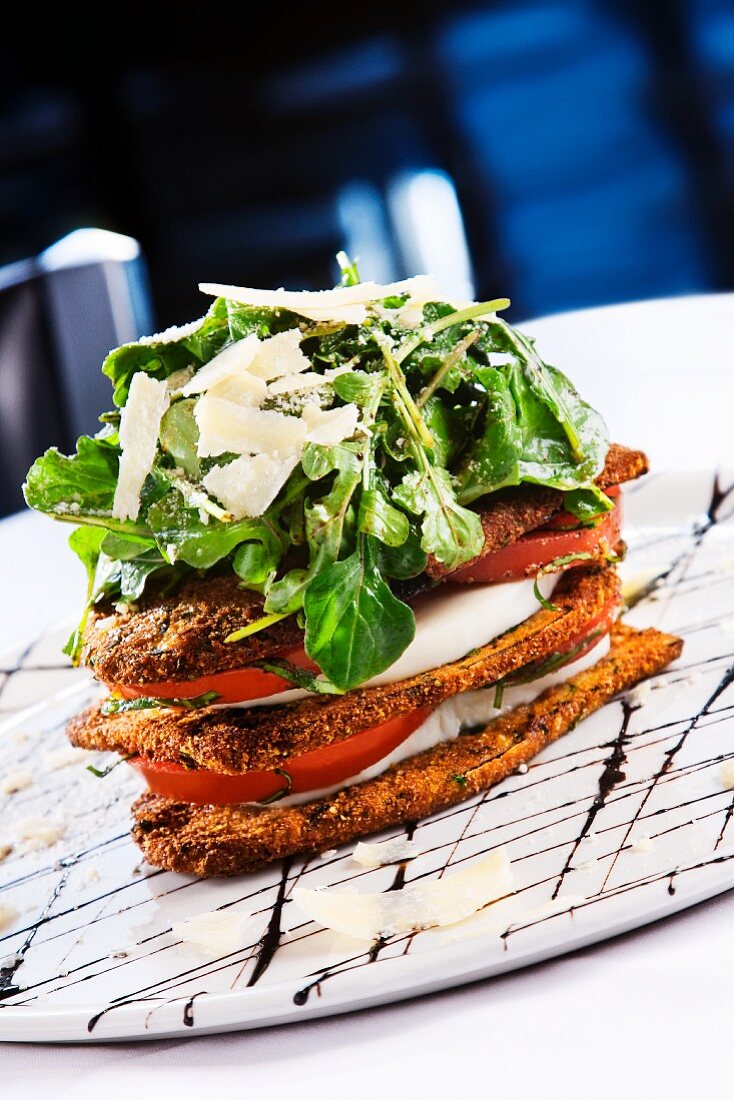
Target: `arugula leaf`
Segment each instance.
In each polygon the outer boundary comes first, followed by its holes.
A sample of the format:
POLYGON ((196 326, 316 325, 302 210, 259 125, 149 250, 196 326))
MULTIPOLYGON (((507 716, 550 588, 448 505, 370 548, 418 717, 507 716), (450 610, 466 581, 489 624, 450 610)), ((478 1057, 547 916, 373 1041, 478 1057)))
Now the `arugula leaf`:
POLYGON ((144 526, 128 521, 123 523, 112 519, 111 513, 117 480, 120 448, 105 438, 82 436, 78 441, 76 454, 71 456, 62 455, 57 448, 51 448, 32 465, 23 488, 26 501, 29 506, 57 518, 77 523, 82 522, 98 523, 119 531, 138 532, 144 526))
POLYGON ((361 281, 356 260, 352 261, 344 250, 338 252, 336 257, 341 273, 341 285, 347 287, 358 285, 361 281))
POLYGON ((407 580, 417 576, 425 570, 427 563, 427 556, 420 544, 420 533, 411 523, 408 537, 405 542, 398 547, 391 547, 380 543, 377 549, 379 568, 382 575, 397 580, 407 580))
POLYGON ((410 526, 406 515, 391 505, 382 491, 378 489, 370 489, 362 492, 359 507, 357 526, 361 532, 374 536, 382 543, 391 547, 400 547, 408 537, 410 526))
MULTIPOLYGON (((206 524, 202 522, 198 510, 188 507, 177 490, 172 490, 148 510, 148 521, 162 554, 170 561, 181 561, 198 569, 207 569, 226 557, 240 544, 251 541, 261 542, 271 555, 277 537, 274 526, 270 524, 265 516, 236 522, 225 523, 212 518, 206 524)), ((239 568, 244 570, 247 559, 241 558, 239 568)), ((263 570, 263 557, 257 561, 257 568, 263 570)))
POLYGON ((586 525, 593 525, 614 508, 615 502, 611 499, 596 485, 592 485, 587 488, 573 490, 564 494, 564 508, 581 522, 586 525))
POLYGON ((325 567, 311 581, 303 598, 306 623, 305 644, 306 652, 335 686, 345 692, 385 670, 402 654, 415 635, 415 620, 412 610, 393 595, 378 570, 375 539, 360 534, 357 548, 349 557, 325 567))
POLYGON ((68 543, 85 568, 87 576, 87 589, 85 605, 81 619, 64 646, 62 651, 70 657, 74 665, 78 664, 83 642, 83 634, 92 604, 97 566, 101 551, 101 545, 105 535, 104 531, 95 527, 78 527, 70 535, 68 543))
POLYGON ((297 688, 318 694, 344 694, 341 690, 322 676, 317 675, 309 670, 282 659, 272 659, 253 662, 255 666, 289 681, 297 688))
POLYGON ((523 435, 517 419, 517 410, 507 375, 494 368, 477 366, 475 370, 475 377, 482 385, 487 395, 483 430, 458 476, 458 499, 464 504, 470 503, 479 497, 507 485, 517 485, 520 479, 520 462, 523 444, 523 435))
POLYGON ((190 398, 177 401, 170 405, 162 418, 160 432, 160 441, 162 449, 170 455, 176 463, 190 478, 198 481, 201 477, 201 465, 197 451, 199 432, 194 415, 195 398, 190 398))
POLYGON ((484 534, 479 516, 458 504, 456 500, 448 471, 441 467, 433 467, 426 461, 422 470, 415 470, 405 475, 401 482, 394 490, 394 498, 403 506, 415 514, 423 517, 421 547, 428 554, 433 554, 436 559, 452 569, 476 557, 484 546, 484 534))
POLYGON ((164 380, 179 371, 191 366, 198 367, 212 358, 222 347, 229 334, 226 302, 217 298, 196 332, 182 339, 152 343, 128 343, 109 353, 102 366, 102 371, 112 382, 114 387, 113 400, 116 406, 123 407, 126 401, 132 376, 140 370, 159 380, 164 380))
POLYGON ((100 711, 104 716, 155 708, 170 708, 174 707, 189 710, 209 707, 221 697, 217 691, 209 691, 194 697, 186 698, 164 698, 143 696, 132 699, 110 697, 101 704, 100 711))

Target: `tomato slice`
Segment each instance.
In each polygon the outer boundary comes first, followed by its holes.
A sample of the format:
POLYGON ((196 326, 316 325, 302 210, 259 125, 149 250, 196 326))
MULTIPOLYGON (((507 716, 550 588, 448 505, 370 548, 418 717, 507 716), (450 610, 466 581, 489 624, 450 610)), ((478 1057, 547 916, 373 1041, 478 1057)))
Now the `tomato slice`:
MULTIPOLYGON (((258 668, 247 667, 209 674, 192 680, 164 682, 140 685, 105 684, 113 693, 125 699, 148 697, 167 699, 184 698, 193 698, 213 690, 219 694, 218 704, 229 704, 267 697, 293 688, 293 684, 281 677, 258 668)), ((297 666, 318 673, 318 667, 307 656, 302 648, 283 655, 284 659, 297 666)))
POLYGON ((212 771, 187 769, 178 763, 155 761, 141 757, 129 762, 143 776, 151 792, 180 802, 219 805, 270 800, 279 793, 303 793, 337 785, 383 759, 407 738, 429 717, 432 708, 427 707, 395 718, 336 743, 286 760, 283 773, 272 771, 253 771, 235 775, 220 774, 212 771))
MULTIPOLYGON (((603 546, 613 548, 620 539, 622 520, 621 496, 614 508, 597 526, 555 531, 545 529, 529 533, 513 543, 481 558, 465 567, 450 574, 447 580, 459 583, 491 583, 519 579, 537 574, 539 570, 560 557, 577 553, 591 553, 603 546)), ((584 564, 583 559, 566 567, 584 564)))

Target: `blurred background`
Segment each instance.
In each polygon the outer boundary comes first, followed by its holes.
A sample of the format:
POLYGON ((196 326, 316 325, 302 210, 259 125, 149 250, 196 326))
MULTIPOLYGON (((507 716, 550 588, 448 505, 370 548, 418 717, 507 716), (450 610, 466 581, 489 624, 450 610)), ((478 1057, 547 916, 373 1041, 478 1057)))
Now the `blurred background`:
POLYGON ((0 489, 0 512, 20 505, 16 484, 33 453, 50 441, 66 447, 110 400, 97 378, 100 358, 110 344, 198 316, 207 305, 195 289, 203 279, 256 286, 325 287, 335 282, 334 254, 340 247, 359 257, 362 276, 384 281, 429 269, 457 296, 510 296, 514 320, 578 307, 734 287, 734 0, 609 0, 486 2, 415 0, 240 4, 177 7, 133 2, 115 14, 115 39, 65 10, 36 30, 8 31, 2 44, 0 142, 0 459, 19 472, 10 489, 0 489), (49 250, 54 241, 90 225, 125 237, 76 237, 49 250))

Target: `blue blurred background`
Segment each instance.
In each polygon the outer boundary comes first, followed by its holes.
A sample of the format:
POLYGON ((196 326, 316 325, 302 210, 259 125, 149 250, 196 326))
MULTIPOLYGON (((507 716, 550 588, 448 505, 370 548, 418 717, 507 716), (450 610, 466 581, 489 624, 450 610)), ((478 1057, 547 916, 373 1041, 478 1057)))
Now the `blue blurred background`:
MULTIPOLYGON (((161 326, 200 315, 204 306, 195 284, 204 279, 258 286, 323 287, 335 282, 334 253, 341 248, 360 257, 363 277, 385 280, 431 269, 455 295, 512 297, 514 319, 602 303, 734 287, 734 0, 524 0, 520 2, 398 2, 227 4, 203 7, 131 3, 103 16, 117 27, 113 35, 61 12, 43 27, 44 49, 34 33, 7 34, 2 45, 4 97, 0 120, 0 265, 39 255, 51 242, 80 226, 95 225, 137 238, 147 265, 151 297, 131 324, 161 326)), ((56 441, 72 431, 61 385, 60 412, 44 432, 56 441)))

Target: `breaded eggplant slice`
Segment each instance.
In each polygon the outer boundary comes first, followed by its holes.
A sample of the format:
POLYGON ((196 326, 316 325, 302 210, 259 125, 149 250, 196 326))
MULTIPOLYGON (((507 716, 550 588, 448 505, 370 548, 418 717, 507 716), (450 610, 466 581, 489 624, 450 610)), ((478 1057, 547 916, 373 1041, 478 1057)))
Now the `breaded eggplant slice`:
POLYGON ((458 737, 394 765, 372 780, 342 790, 334 796, 291 807, 195 806, 146 793, 134 805, 133 837, 149 863, 168 870, 205 876, 226 876, 246 873, 288 855, 318 853, 383 829, 422 819, 453 806, 494 785, 621 692, 664 668, 682 652, 681 639, 652 629, 639 632, 620 624, 613 629, 611 652, 596 665, 547 690, 538 699, 490 722, 483 732, 458 737))
MULTIPOLYGON (((484 557, 518 540, 521 536, 546 524, 554 515, 563 510, 564 492, 539 486, 523 485, 495 492, 486 504, 480 500, 474 505, 480 515, 486 543, 481 553, 471 561, 462 565, 462 570, 484 557)), ((605 466, 596 481, 600 488, 605 489, 640 477, 648 471, 649 466, 646 454, 612 443, 607 456, 605 466)), ((441 580, 453 571, 430 557, 426 572, 434 580, 441 580)))
POLYGON ((234 631, 263 616, 263 596, 242 588, 238 577, 232 572, 226 575, 210 577, 191 577, 170 595, 161 597, 154 589, 140 600, 135 611, 118 615, 109 604, 100 606, 90 618, 84 636, 83 663, 94 670, 95 676, 107 684, 141 685, 174 680, 183 680, 245 666, 263 657, 286 653, 302 645, 303 634, 293 617, 286 618, 236 644, 226 643, 225 638, 234 631))
POLYGON ((191 711, 160 708, 104 716, 98 703, 70 721, 66 730, 73 745, 89 749, 116 751, 125 756, 140 752, 157 760, 180 762, 182 758, 198 767, 229 774, 282 767, 289 757, 326 746, 425 706, 433 706, 458 693, 490 685, 522 667, 554 653, 579 635, 619 594, 619 581, 614 569, 586 565, 564 574, 552 595, 557 610, 542 609, 511 630, 459 660, 399 682, 376 687, 358 689, 341 696, 313 696, 292 704, 244 709, 206 709, 191 711))

